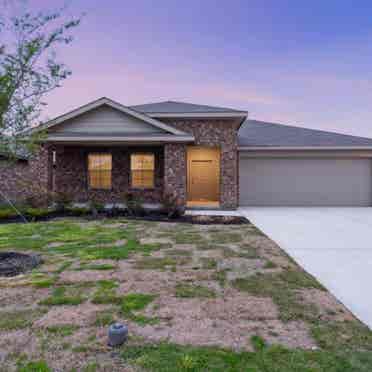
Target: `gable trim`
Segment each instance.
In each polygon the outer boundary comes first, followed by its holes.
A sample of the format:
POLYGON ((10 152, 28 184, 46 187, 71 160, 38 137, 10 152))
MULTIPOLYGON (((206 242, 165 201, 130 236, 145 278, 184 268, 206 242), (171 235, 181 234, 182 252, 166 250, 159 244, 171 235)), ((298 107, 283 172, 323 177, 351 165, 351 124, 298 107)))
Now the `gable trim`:
POLYGON ((241 111, 243 112, 198 112, 192 113, 188 112, 180 113, 148 113, 147 115, 153 118, 246 118, 249 112, 245 112, 241 111))
POLYGON ((101 106, 106 105, 119 111, 136 118, 165 131, 172 134, 182 136, 189 135, 184 132, 172 127, 165 124, 147 115, 134 110, 123 105, 108 98, 104 97, 89 103, 73 110, 56 118, 49 121, 33 129, 32 132, 35 132, 48 129, 57 125, 61 124, 66 121, 74 118, 80 115, 88 112, 92 110, 101 106))

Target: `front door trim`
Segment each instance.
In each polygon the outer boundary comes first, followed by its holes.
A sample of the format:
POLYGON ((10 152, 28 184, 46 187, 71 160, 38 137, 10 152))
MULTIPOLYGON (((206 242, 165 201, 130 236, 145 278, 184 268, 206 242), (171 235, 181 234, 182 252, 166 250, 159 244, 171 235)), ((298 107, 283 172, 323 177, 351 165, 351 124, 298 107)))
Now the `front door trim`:
POLYGON ((187 146, 187 202, 195 206, 199 204, 202 206, 208 206, 209 203, 214 206, 219 205, 220 197, 220 147, 200 146, 187 146), (199 177, 201 183, 197 184, 199 177))

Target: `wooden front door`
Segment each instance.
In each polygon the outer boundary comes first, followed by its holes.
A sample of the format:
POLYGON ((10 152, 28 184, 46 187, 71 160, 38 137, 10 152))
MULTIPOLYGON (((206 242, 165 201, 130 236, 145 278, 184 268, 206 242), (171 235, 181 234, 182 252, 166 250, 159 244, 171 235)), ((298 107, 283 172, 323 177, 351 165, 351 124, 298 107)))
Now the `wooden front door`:
POLYGON ((188 178, 187 183, 187 189, 188 193, 187 198, 190 202, 219 202, 220 171, 220 152, 219 148, 195 146, 189 146, 187 152, 187 159, 188 169, 187 174, 188 178))

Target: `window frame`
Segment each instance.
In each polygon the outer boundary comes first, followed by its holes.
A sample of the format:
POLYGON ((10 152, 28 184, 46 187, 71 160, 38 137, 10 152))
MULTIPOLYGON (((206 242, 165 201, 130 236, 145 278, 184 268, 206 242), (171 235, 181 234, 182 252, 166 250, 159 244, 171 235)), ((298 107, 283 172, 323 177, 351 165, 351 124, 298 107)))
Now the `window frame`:
POLYGON ((130 189, 135 190, 154 190, 155 188, 155 184, 156 176, 155 178, 156 170, 156 156, 155 152, 151 152, 138 151, 130 153, 129 160, 129 176, 130 174, 129 185, 130 189), (152 180, 152 186, 150 187, 146 186, 140 187, 142 186, 133 186, 133 180, 132 171, 133 173, 132 166, 132 156, 136 156, 137 155, 151 155, 153 158, 153 166, 152 173, 153 171, 152 180))
MULTIPOLYGON (((107 151, 96 151, 94 152, 88 152, 87 155, 87 181, 88 189, 94 191, 99 190, 106 191, 110 191, 114 188, 112 187, 113 183, 113 157, 111 152, 107 151), (110 169, 106 171, 110 171, 110 187, 92 187, 90 179, 90 173, 91 169, 89 167, 89 157, 92 156, 99 156, 102 155, 107 156, 109 155, 111 159, 111 169, 110 169)), ((104 171, 106 170, 102 170, 100 171, 104 171)), ((93 168, 92 171, 94 171, 93 168)))

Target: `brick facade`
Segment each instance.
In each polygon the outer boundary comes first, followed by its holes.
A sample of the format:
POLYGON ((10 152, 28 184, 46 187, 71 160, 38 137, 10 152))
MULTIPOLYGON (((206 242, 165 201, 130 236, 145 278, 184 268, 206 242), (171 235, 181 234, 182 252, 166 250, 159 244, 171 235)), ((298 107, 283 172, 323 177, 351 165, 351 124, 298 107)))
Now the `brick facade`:
POLYGON ((90 147, 65 146, 58 146, 53 149, 56 151, 56 164, 53 168, 52 182, 54 191, 61 192, 65 192, 73 197, 74 201, 79 202, 95 201, 104 203, 119 202, 123 202, 123 197, 125 192, 129 191, 142 197, 145 202, 160 202, 162 197, 164 173, 163 160, 163 149, 160 147, 90 147), (137 152, 141 153, 150 152, 155 153, 155 188, 140 190, 130 188, 130 154, 137 152), (88 183, 88 176, 87 159, 89 153, 100 153, 109 151, 112 155, 112 188, 109 190, 104 190, 90 189, 88 183))
MULTIPOLYGON (((1 190, 7 192, 12 199, 23 199, 29 195, 31 191, 30 187, 19 185, 19 179, 26 180, 26 184, 37 184, 37 188, 65 192, 72 196, 75 202, 85 202, 93 200, 100 202, 122 202, 124 193, 128 190, 143 197, 145 202, 161 202, 164 193, 177 196, 182 203, 187 203, 187 145, 173 143, 162 146, 118 147, 55 146, 49 145, 42 146, 37 154, 27 163, 19 162, 6 165, 0 165, 1 178, 0 183, 1 190), (130 152, 155 152, 155 189, 143 190, 131 190, 130 185, 130 152), (92 190, 88 188, 87 157, 89 152, 111 152, 113 164, 112 175, 112 190, 92 190), (56 152, 56 165, 52 164, 52 151, 56 152)), ((195 141, 192 145, 219 147, 221 155, 220 160, 220 208, 233 209, 238 206, 238 168, 237 135, 239 124, 236 120, 198 119, 164 119, 163 122, 178 129, 191 134, 195 137, 195 141)))
POLYGON ((166 144, 164 148, 164 192, 169 195, 177 197, 180 203, 185 204, 186 202, 186 187, 187 189, 186 170, 187 165, 186 162, 186 145, 182 144, 166 144))
MULTIPOLYGON (((219 147, 221 152, 220 165, 220 204, 221 208, 230 209, 235 209, 238 205, 238 166, 237 135, 240 121, 229 119, 224 120, 206 119, 184 119, 180 120, 172 119, 162 119, 166 124, 188 133, 194 135, 195 139, 194 145, 205 146, 219 147)), ((177 183, 178 195, 186 195, 186 182, 183 181, 186 177, 186 154, 181 154, 182 151, 186 152, 186 147, 181 145, 172 145, 179 146, 177 154, 171 154, 174 161, 175 173, 182 175, 182 182, 177 183), (184 173, 179 168, 178 161, 184 161, 184 173)), ((169 162, 171 166, 173 162, 169 162)))
MULTIPOLYGON (((13 201, 22 201, 36 194, 41 194, 48 190, 50 185, 49 180, 50 173, 49 170, 50 165, 49 158, 49 152, 46 146, 41 146, 36 154, 27 161, 23 160, 9 160, 4 158, 0 159, 0 189, 7 198, 13 201)), ((4 201, 0 199, 0 204, 4 201)))

